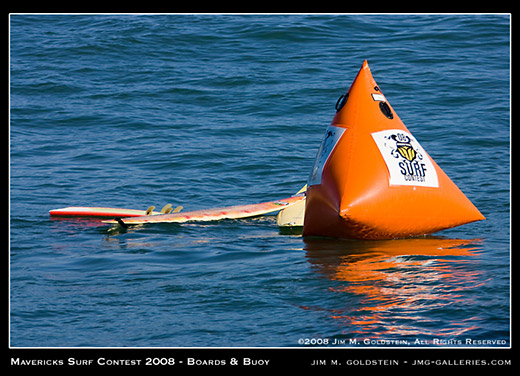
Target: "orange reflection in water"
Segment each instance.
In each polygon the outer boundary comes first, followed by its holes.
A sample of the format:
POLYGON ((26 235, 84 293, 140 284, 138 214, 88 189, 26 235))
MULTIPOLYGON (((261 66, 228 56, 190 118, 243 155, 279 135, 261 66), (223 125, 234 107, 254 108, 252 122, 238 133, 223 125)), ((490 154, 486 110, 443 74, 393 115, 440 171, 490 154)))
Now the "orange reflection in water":
POLYGON ((345 325, 345 334, 361 334, 375 338, 387 338, 391 336, 407 336, 430 335, 442 337, 459 335, 477 327, 475 321, 479 319, 467 314, 465 308, 471 307, 471 299, 467 293, 476 289, 484 283, 475 258, 480 248, 481 239, 468 240, 429 237, 421 238, 381 241, 344 241, 317 239, 306 240, 307 257, 317 270, 331 280, 344 283, 332 283, 328 290, 337 294, 347 294, 344 301, 349 303, 345 307, 327 309, 332 317, 345 325))

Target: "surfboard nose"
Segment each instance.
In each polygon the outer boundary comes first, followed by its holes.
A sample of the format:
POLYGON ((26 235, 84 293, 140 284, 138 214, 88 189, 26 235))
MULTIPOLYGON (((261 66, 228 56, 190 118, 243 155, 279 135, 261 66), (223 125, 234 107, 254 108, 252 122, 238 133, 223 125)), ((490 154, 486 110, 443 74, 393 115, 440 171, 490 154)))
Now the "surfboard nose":
POLYGON ((349 89, 336 103, 336 113, 326 131, 309 178, 303 235, 311 235, 356 238, 391 238, 427 234, 485 218, 435 162, 406 127, 390 104, 373 77, 366 59, 349 89))

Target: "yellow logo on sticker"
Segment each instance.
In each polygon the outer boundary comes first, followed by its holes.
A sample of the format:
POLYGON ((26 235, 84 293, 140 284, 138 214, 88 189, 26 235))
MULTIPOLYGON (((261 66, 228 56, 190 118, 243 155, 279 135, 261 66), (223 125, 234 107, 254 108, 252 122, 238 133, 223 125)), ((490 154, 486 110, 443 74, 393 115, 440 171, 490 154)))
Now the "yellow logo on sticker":
POLYGON ((403 144, 399 145, 398 143, 397 148, 397 150, 401 156, 411 162, 412 161, 416 158, 417 154, 416 152, 411 145, 407 144, 403 144))

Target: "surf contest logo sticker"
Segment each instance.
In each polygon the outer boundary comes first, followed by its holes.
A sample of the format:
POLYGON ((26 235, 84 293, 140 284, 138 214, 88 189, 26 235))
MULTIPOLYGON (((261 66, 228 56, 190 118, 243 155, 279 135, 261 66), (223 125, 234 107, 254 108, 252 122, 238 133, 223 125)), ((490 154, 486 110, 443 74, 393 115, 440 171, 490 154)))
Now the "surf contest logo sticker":
POLYGON ((436 171, 430 159, 422 147, 415 138, 410 133, 400 130, 385 130, 371 134, 378 147, 389 170, 389 181, 390 185, 402 185, 432 187, 438 187, 438 180, 436 171))
POLYGON ((321 184, 321 181, 323 169, 333 150, 341 137, 345 131, 345 128, 330 125, 327 129, 317 154, 314 165, 308 180, 308 186, 321 184))

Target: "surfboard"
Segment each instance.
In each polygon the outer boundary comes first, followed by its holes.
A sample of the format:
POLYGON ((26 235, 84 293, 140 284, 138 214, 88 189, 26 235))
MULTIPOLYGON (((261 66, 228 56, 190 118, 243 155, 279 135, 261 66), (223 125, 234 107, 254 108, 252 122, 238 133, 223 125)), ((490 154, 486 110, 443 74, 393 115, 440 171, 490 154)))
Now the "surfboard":
POLYGON ((213 221, 225 219, 237 219, 246 218, 263 215, 286 209, 304 200, 306 200, 304 194, 279 200, 253 204, 240 205, 216 208, 205 209, 188 212, 164 214, 133 217, 128 216, 123 218, 118 218, 111 220, 106 220, 102 223, 115 224, 119 224, 124 226, 153 223, 177 223, 203 221, 213 221))
POLYGON ((49 213, 51 216, 70 217, 107 217, 111 218, 118 217, 137 217, 151 215, 157 215, 180 211, 182 207, 178 207, 173 210, 171 205, 167 204, 162 208, 160 212, 154 211, 155 207, 153 205, 146 210, 129 209, 104 207, 84 207, 76 206, 50 210, 49 213))
MULTIPOLYGON (((305 211, 306 200, 304 199, 280 211, 277 215, 277 222, 278 226, 283 227, 303 227, 305 211)), ((303 194, 307 189, 307 185, 306 185, 296 193, 298 194, 303 194)))

